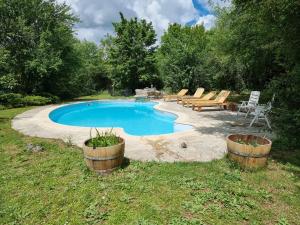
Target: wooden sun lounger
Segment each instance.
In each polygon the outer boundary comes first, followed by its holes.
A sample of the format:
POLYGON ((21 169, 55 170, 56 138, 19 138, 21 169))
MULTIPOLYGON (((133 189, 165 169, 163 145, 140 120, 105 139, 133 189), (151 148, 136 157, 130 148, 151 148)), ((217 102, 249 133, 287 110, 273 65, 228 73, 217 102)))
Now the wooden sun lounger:
POLYGON ((183 89, 180 91, 175 95, 166 95, 162 98, 166 101, 170 101, 174 100, 176 101, 178 97, 182 97, 182 96, 186 95, 186 94, 188 91, 188 89, 183 89))
POLYGON ((198 98, 184 99, 182 101, 182 105, 185 106, 191 106, 192 104, 192 103, 200 101, 205 101, 209 100, 215 96, 216 95, 216 91, 212 91, 206 94, 202 97, 198 98))
POLYGON ((197 88, 197 89, 193 96, 181 96, 177 97, 177 102, 178 104, 182 104, 183 99, 184 100, 191 99, 199 99, 202 95, 204 91, 204 88, 197 88))
POLYGON ((192 105, 193 110, 201 111, 202 107, 211 107, 218 106, 222 107, 227 106, 227 103, 225 102, 228 97, 230 93, 230 91, 222 90, 217 96, 214 100, 200 101, 195 101, 192 105))

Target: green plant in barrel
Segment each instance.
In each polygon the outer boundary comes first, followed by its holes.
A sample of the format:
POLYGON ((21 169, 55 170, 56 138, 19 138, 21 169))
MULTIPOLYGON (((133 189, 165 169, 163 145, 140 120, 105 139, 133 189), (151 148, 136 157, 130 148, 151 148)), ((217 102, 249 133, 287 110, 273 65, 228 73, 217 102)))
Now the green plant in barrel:
POLYGON ((114 133, 111 131, 114 129, 112 129, 108 131, 101 132, 101 133, 95 128, 97 135, 96 133, 96 137, 93 138, 92 135, 92 128, 90 131, 90 138, 87 142, 86 145, 90 147, 94 147, 92 148, 95 149, 98 147, 105 147, 112 146, 118 144, 120 140, 118 136, 114 133))

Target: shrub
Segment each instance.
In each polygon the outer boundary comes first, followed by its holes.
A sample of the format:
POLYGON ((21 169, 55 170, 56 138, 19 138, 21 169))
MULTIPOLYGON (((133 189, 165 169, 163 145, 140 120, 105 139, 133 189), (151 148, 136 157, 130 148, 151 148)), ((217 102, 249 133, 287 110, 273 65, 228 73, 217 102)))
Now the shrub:
POLYGON ((274 106, 271 112, 271 118, 272 126, 278 138, 277 142, 287 149, 296 149, 300 150, 299 134, 300 132, 300 109, 299 105, 300 99, 300 64, 298 64, 291 72, 286 75, 273 80, 270 86, 273 91, 276 95, 274 106))
POLYGON ((40 96, 25 96, 24 98, 23 96, 22 103, 23 101, 24 105, 29 106, 37 106, 44 105, 48 104, 52 102, 50 98, 48 98, 40 96))
POLYGON ((22 96, 21 94, 11 93, 7 93, 9 94, 4 94, 0 95, 0 105, 2 105, 9 108, 14 107, 34 106, 46 105, 47 104, 51 103, 57 100, 53 100, 50 98, 39 96, 22 96))
POLYGON ((53 103, 56 104, 54 103, 59 103, 60 102, 60 98, 59 97, 54 95, 50 93, 45 92, 39 93, 39 95, 50 99, 52 104, 53 103))
POLYGON ((22 100, 22 98, 23 98, 21 94, 9 93, 8 94, 4 94, 0 95, 0 104, 1 104, 8 107, 20 107, 24 106, 24 104, 22 100))

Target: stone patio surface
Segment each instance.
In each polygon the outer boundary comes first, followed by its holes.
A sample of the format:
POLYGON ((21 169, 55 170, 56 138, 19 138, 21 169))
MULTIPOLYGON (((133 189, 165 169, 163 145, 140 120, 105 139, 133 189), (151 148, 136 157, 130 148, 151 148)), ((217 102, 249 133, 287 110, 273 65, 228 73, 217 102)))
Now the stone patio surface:
MULTIPOLYGON (((124 138, 126 143, 125 150, 125 156, 130 159, 144 161, 164 161, 168 162, 181 161, 199 161, 204 162, 222 158, 227 153, 226 144, 226 135, 234 133, 245 133, 263 136, 267 134, 264 127, 248 127, 250 121, 245 119, 241 116, 237 117, 235 112, 224 110, 217 108, 203 108, 203 111, 197 112, 173 102, 156 101, 160 103, 154 106, 156 109, 173 113, 179 116, 175 122, 193 125, 195 129, 175 133, 162 135, 144 136, 143 137, 130 135, 124 132, 123 128, 114 128, 114 132, 124 138), (181 145, 184 141, 188 148, 182 148, 181 145)), ((65 141, 81 147, 85 140, 89 139, 90 128, 63 125, 56 123, 49 119, 49 112, 63 105, 52 105, 34 108, 15 117, 12 122, 12 127, 25 135, 47 138, 61 139, 65 141)), ((103 128, 99 128, 100 131, 108 129, 103 128)))

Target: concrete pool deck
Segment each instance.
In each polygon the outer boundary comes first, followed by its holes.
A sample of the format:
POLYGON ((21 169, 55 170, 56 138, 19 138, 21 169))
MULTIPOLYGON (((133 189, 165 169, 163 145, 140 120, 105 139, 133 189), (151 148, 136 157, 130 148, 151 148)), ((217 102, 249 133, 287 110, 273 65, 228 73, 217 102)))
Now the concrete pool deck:
MULTIPOLYGON (((267 134, 263 127, 248 127, 249 121, 245 119, 241 116, 237 118, 236 113, 231 111, 208 108, 200 112, 193 111, 192 109, 184 107, 174 102, 156 101, 160 103, 154 106, 156 109, 173 113, 178 116, 176 122, 186 124, 193 125, 194 129, 175 133, 162 135, 144 136, 143 137, 130 135, 124 132, 123 128, 114 128, 114 132, 124 138, 126 143, 125 152, 125 156, 130 159, 144 161, 164 161, 168 162, 181 161, 197 161, 204 162, 222 158, 227 152, 225 139, 228 134, 237 133, 243 133, 254 134, 262 136, 267 134), (188 148, 182 148, 181 145, 184 141, 188 148)), ((16 116, 12 122, 12 127, 16 130, 26 135, 38 137, 60 139, 78 146, 82 147, 85 140, 89 139, 90 132, 90 128, 64 125, 56 123, 49 119, 49 112, 63 105, 49 105, 35 108, 16 116)), ((100 131, 108 129, 99 128, 100 131)))

